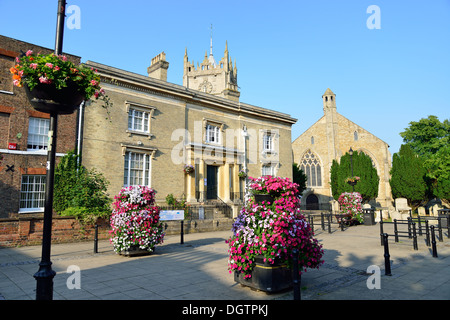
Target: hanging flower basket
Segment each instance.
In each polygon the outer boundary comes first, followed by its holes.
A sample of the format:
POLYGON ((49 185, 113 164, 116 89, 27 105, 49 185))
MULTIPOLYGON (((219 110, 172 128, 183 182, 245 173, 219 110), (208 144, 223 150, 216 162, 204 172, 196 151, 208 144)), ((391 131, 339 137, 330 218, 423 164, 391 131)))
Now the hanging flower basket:
POLYGON ((195 169, 194 168, 192 165, 185 165, 183 170, 185 174, 189 174, 193 172, 194 172, 195 169))
POLYGON ((55 112, 59 114, 70 114, 74 112, 85 98, 83 93, 79 92, 76 84, 70 81, 66 87, 57 90, 53 84, 39 84, 32 90, 29 89, 28 85, 25 85, 25 91, 32 106, 38 111, 49 113, 55 112))
POLYGON ((55 55, 54 53, 43 55, 39 53, 35 54, 30 49, 26 53, 16 58, 16 65, 9 70, 13 75, 13 84, 18 87, 24 87, 31 104, 36 110, 47 113, 68 114, 73 113, 79 106, 83 100, 89 100, 92 96, 96 99, 102 99, 106 108, 110 105, 109 99, 105 94, 104 90, 100 87, 100 75, 93 69, 81 64, 77 65, 70 61, 63 55, 55 55))
POLYGON ((241 169, 238 174, 239 178, 244 179, 247 177, 247 173, 242 169, 241 169))
POLYGON ((354 177, 349 177, 344 181, 347 183, 352 186, 355 186, 360 179, 360 177, 356 176, 352 176, 354 177))

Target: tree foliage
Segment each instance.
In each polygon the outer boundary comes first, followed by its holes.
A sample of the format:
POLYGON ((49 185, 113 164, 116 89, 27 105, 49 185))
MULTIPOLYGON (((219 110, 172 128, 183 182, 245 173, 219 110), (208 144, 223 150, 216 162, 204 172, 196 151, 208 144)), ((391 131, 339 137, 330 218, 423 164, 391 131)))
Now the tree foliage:
POLYGON ((58 165, 55 169, 54 180, 54 193, 53 208, 58 214, 75 216, 83 220, 92 220, 92 215, 97 216, 103 216, 110 211, 109 205, 111 201, 106 192, 107 190, 108 182, 103 175, 93 170, 89 170, 79 164, 78 157, 72 150, 63 157, 58 165))
POLYGON ((436 197, 450 201, 450 188, 447 187, 450 185, 450 121, 447 119, 441 122, 436 116, 431 115, 427 118, 423 118, 417 122, 410 122, 408 127, 405 131, 400 133, 404 143, 411 147, 412 151, 422 159, 423 165, 426 171, 426 179, 429 189, 428 198, 436 197))
POLYGON ((344 180, 352 176, 358 176, 360 179, 358 183, 354 186, 354 191, 360 193, 364 202, 368 202, 369 200, 374 199, 378 196, 379 179, 376 168, 373 166, 371 158, 363 152, 354 151, 352 157, 348 152, 340 158, 340 162, 333 160, 330 170, 331 185, 333 197, 336 201, 343 192, 353 192, 353 187, 344 180), (353 168, 353 175, 352 172, 352 166, 353 168))
POLYGON ((299 186, 298 188, 299 194, 302 194, 303 192, 306 188, 307 177, 306 175, 297 163, 293 163, 293 182, 298 184, 299 186))
POLYGON ((426 199, 427 185, 425 178, 426 172, 424 167, 422 158, 415 154, 409 145, 401 145, 399 152, 394 154, 393 159, 392 167, 390 172, 391 176, 390 183, 392 194, 394 198, 406 198, 411 206, 415 207, 422 201, 426 199))

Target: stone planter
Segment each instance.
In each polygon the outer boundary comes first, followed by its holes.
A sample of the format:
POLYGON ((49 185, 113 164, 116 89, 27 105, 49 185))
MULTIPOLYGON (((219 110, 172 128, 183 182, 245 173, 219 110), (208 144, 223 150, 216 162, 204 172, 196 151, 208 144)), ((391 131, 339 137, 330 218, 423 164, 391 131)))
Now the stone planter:
POLYGON ((137 245, 132 245, 128 250, 122 251, 118 254, 129 257, 139 256, 148 255, 154 252, 155 249, 153 249, 153 252, 151 252, 146 249, 142 249, 137 245))
POLYGON ((71 114, 77 109, 85 97, 83 93, 78 91, 78 86, 72 82, 68 82, 67 87, 58 89, 52 84, 39 84, 30 91, 27 85, 24 86, 27 95, 31 105, 38 111, 46 113, 71 114))
POLYGON ((256 194, 254 195, 255 199, 255 202, 259 203, 263 203, 261 202, 265 201, 265 203, 270 202, 272 205, 275 200, 271 195, 267 194, 256 194))
POLYGON ((255 266, 251 274, 251 278, 244 279, 244 274, 236 271, 234 274, 234 280, 242 285, 269 293, 273 293, 285 290, 291 288, 293 284, 292 279, 292 272, 287 266, 276 261, 272 264, 263 261, 263 257, 256 257, 255 266))

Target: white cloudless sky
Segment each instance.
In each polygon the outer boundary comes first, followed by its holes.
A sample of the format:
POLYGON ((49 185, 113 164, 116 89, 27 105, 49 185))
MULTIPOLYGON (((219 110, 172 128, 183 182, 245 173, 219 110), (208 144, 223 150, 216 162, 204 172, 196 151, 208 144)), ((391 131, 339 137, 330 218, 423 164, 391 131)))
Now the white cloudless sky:
MULTIPOLYGON (((389 144, 391 153, 397 153, 403 141, 399 134, 412 122, 435 114, 441 121, 450 117, 450 0, 388 0, 304 0, 179 1, 173 0, 159 1, 67 0, 67 6, 76 5, 80 10, 80 28, 69 29, 67 25, 64 31, 63 51, 80 56, 83 62, 89 60, 145 75, 152 58, 164 50, 169 64, 168 81, 182 86, 183 58, 186 47, 190 61, 201 62, 209 48, 212 23, 213 53, 216 60, 222 59, 226 40, 231 58, 236 61, 242 102, 286 113, 299 120, 292 128, 292 141, 323 116, 322 95, 328 87, 335 93, 338 112, 389 144), (379 29, 368 29, 367 24, 376 12, 366 10, 373 4, 379 8, 379 29)), ((6 36, 54 49, 55 41, 57 0, 0 0, 0 34, 6 36)), ((72 17, 74 13, 67 12, 66 22, 72 17)))

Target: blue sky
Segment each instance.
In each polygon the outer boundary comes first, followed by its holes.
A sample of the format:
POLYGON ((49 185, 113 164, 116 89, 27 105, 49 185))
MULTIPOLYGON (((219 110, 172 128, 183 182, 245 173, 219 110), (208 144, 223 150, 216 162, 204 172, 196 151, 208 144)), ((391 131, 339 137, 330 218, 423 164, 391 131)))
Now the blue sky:
MULTIPOLYGON (((209 48, 211 23, 213 27, 213 52, 216 60, 222 58, 226 40, 232 60, 236 59, 242 102, 287 113, 299 120, 292 128, 292 141, 318 120, 323 114, 321 96, 328 87, 336 94, 338 112, 389 144, 391 153, 398 152, 402 140, 399 134, 412 122, 434 114, 442 121, 450 117, 450 0, 416 1, 346 0, 284 1, 249 0, 209 1, 143 1, 67 0, 67 6, 76 5, 80 8, 80 29, 64 29, 63 51, 83 57, 82 61, 90 60, 144 75, 152 57, 164 51, 169 62, 168 81, 182 85, 183 55, 186 47, 190 61, 201 61, 209 48), (369 29, 365 23, 373 13, 366 10, 372 4, 380 9, 380 29, 369 29)), ((0 0, 0 34, 54 49, 55 39, 57 0, 0 0)))

